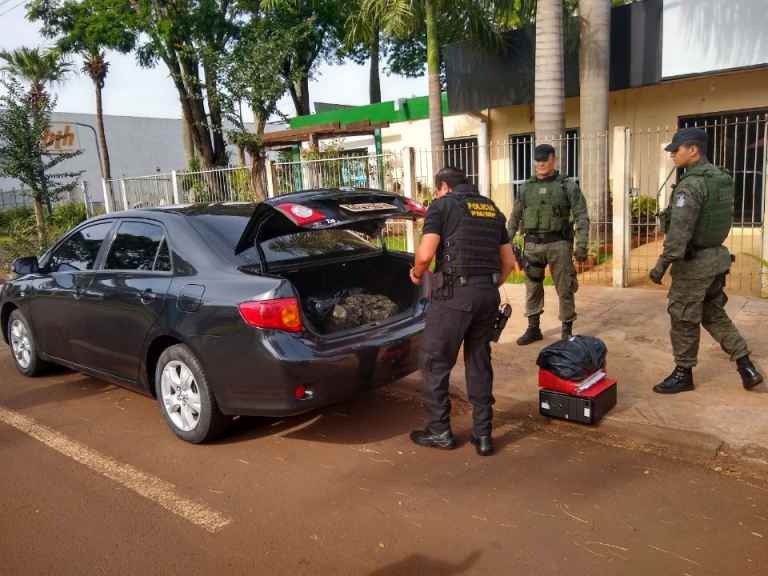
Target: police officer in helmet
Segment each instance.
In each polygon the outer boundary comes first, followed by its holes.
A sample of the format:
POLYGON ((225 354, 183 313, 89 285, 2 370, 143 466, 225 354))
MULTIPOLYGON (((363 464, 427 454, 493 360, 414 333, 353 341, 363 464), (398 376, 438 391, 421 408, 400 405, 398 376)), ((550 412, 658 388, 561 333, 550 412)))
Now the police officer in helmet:
POLYGON ((544 308, 544 283, 545 269, 548 264, 559 299, 559 315, 562 325, 561 338, 566 339, 572 335, 573 322, 576 318, 575 299, 578 284, 573 258, 580 262, 586 261, 589 230, 589 221, 586 201, 578 186, 574 181, 563 176, 556 170, 555 148, 548 144, 541 144, 534 148, 535 175, 522 186, 519 199, 515 203, 509 223, 509 235, 512 239, 518 231, 523 232, 525 241, 526 308, 525 314, 528 319, 528 328, 517 341, 518 345, 526 345, 544 339, 540 327, 540 317, 544 308))
POLYGON ((447 167, 440 170, 435 177, 436 198, 429 207, 425 220, 422 239, 415 255, 415 264, 410 272, 412 283, 419 285, 434 258, 436 262, 431 303, 427 313, 422 343, 422 366, 425 383, 424 392, 428 416, 427 428, 410 433, 412 441, 422 446, 446 449, 455 448, 455 443, 450 424, 449 376, 463 342, 468 397, 473 407, 473 442, 479 455, 486 456, 493 452, 491 437, 493 372, 491 364, 490 343, 493 336, 493 326, 500 304, 499 288, 512 270, 514 257, 502 214, 491 200, 480 195, 476 187, 468 183, 463 172, 457 168, 447 167))
POLYGON ((668 310, 671 321, 671 340, 676 366, 673 372, 662 382, 654 387, 654 392, 672 394, 695 389, 691 369, 696 365, 700 336, 700 325, 705 328, 737 365, 744 389, 752 389, 764 380, 750 360, 747 344, 725 311, 727 297, 724 292, 726 280, 732 261, 729 251, 723 244, 732 226, 735 182, 729 175, 709 162, 706 155, 708 142, 707 133, 699 128, 685 128, 678 131, 666 149, 677 167, 686 169, 675 189, 668 207, 662 214, 662 228, 666 235, 662 254, 653 270, 649 274, 652 281, 660 285, 667 269, 671 268, 672 281, 668 296, 668 310))

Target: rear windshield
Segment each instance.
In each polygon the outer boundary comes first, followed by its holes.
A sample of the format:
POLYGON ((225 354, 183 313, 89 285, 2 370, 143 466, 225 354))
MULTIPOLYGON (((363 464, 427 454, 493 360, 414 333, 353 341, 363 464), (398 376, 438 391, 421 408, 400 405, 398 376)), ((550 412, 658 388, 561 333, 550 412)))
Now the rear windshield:
MULTIPOLYGON (((284 263, 323 256, 336 256, 371 253, 380 250, 378 239, 372 239, 363 234, 354 231, 339 229, 301 232, 274 238, 262 243, 261 247, 268 263, 284 263)), ((230 213, 198 214, 191 219, 194 224, 206 238, 215 238, 221 247, 244 265, 260 264, 258 251, 254 245, 234 257, 235 249, 249 221, 250 214, 244 215, 230 213)))

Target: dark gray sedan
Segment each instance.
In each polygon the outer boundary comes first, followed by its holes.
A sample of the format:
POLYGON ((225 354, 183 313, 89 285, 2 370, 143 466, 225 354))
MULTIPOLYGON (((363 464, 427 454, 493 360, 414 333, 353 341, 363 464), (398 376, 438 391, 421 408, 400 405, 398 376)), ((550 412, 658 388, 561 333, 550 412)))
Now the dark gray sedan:
POLYGON ((281 416, 305 412, 346 398, 358 390, 393 381, 415 371, 426 303, 422 290, 409 283, 410 255, 388 249, 381 232, 388 220, 410 220, 423 216, 423 208, 407 198, 379 191, 331 189, 283 196, 263 203, 224 203, 129 211, 94 218, 76 227, 40 258, 21 258, 14 263, 15 278, 2 286, 0 294, 0 327, 20 373, 34 377, 52 362, 158 397, 163 415, 175 434, 190 442, 200 443, 221 434, 233 415, 281 416), (363 294, 389 305, 388 315, 367 321, 364 310, 355 325, 334 322, 340 300, 363 294))

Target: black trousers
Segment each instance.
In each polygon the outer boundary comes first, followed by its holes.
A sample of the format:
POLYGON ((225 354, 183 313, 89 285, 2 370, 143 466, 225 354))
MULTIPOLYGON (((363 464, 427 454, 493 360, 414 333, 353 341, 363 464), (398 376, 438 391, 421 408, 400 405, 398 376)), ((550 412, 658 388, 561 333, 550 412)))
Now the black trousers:
POLYGON ((424 378, 424 393, 430 429, 439 433, 450 428, 449 375, 456 362, 459 350, 463 342, 468 397, 473 407, 473 431, 475 436, 488 435, 491 431, 493 397, 492 393, 493 377, 490 347, 494 321, 500 302, 499 292, 496 286, 489 282, 479 286, 454 286, 452 298, 444 300, 432 299, 426 318, 426 326, 422 342, 422 367, 424 378))

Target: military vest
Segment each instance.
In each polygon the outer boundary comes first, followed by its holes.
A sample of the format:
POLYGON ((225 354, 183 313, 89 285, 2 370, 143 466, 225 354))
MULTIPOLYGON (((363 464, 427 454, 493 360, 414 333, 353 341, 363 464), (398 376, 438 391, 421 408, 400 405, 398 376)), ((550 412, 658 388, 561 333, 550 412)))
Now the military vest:
POLYGON ((567 182, 559 175, 550 181, 540 181, 536 179, 529 180, 523 187, 523 225, 525 232, 536 233, 564 232, 570 224, 570 202, 566 190, 567 182))
POLYGON ((465 193, 453 191, 446 196, 452 210, 459 210, 462 216, 455 230, 444 239, 441 257, 438 262, 437 269, 452 278, 498 274, 501 269, 499 250, 499 241, 505 225, 499 211, 491 200, 475 193, 465 193))
POLYGON ((702 177, 706 187, 706 193, 691 241, 691 248, 696 249, 702 249, 716 247, 722 245, 729 233, 733 222, 734 196, 734 182, 730 175, 709 163, 704 163, 688 169, 679 182, 691 177, 702 177))

